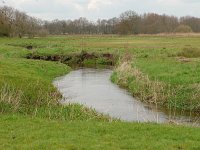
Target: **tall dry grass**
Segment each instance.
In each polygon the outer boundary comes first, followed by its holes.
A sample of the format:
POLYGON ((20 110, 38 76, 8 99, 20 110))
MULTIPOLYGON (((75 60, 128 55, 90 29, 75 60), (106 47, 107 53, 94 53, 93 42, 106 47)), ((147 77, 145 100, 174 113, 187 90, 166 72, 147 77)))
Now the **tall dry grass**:
POLYGON ((200 49, 198 48, 188 47, 186 47, 182 49, 182 51, 177 54, 177 56, 189 58, 196 58, 200 57, 200 49))
POLYGON ((127 53, 118 61, 120 61, 119 65, 116 67, 115 71, 117 74, 118 79, 117 80, 118 84, 124 87, 125 87, 129 88, 134 95, 135 96, 139 97, 139 99, 148 103, 153 103, 155 104, 162 103, 162 104, 166 102, 167 100, 168 95, 164 93, 166 93, 166 85, 163 83, 158 81, 154 81, 150 80, 149 76, 142 73, 137 67, 133 67, 134 59, 134 58, 131 54, 127 53), (131 86, 130 82, 134 82, 135 87, 131 87, 131 86))
MULTIPOLYGON (((0 99, 1 107, 3 103, 4 104, 10 105, 10 106, 12 110, 13 111, 17 111, 19 108, 21 104, 21 101, 23 96, 23 92, 21 90, 17 90, 7 84, 4 84, 0 89, 0 99)), ((1 109, 2 112, 6 109, 2 108, 1 109)))
POLYGON ((195 114, 199 113, 200 107, 200 84, 192 84, 188 86, 186 85, 172 85, 166 82, 163 82, 155 79, 153 80, 146 74, 145 74, 135 65, 134 64, 136 60, 135 59, 137 58, 132 57, 132 55, 128 53, 125 54, 125 55, 120 58, 119 62, 114 71, 112 78, 113 82, 114 82, 123 87, 129 90, 133 95, 133 96, 146 103, 156 104, 154 105, 157 107, 163 107, 169 110, 168 112, 170 113, 170 117, 176 116, 177 111, 178 113, 189 114, 187 113, 195 114))
POLYGON ((39 91, 35 97, 34 101, 29 99, 23 91, 19 89, 17 89, 13 86, 8 84, 3 84, 0 88, 0 113, 11 113, 18 114, 27 115, 31 117, 35 117, 46 118, 50 120, 54 119, 70 121, 73 120, 85 120, 108 121, 112 121, 112 119, 108 116, 98 113, 94 110, 89 108, 84 107, 83 105, 75 104, 71 104, 69 103, 65 105, 62 105, 59 101, 61 97, 61 96, 58 91, 57 93, 56 91, 52 92, 46 92, 45 94, 43 89, 38 89, 39 91))

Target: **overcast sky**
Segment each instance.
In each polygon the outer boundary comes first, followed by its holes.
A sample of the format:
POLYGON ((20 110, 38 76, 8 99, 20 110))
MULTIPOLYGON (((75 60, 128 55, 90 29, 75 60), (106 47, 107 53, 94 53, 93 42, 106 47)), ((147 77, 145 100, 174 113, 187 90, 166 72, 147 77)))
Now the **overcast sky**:
MULTIPOLYGON (((200 17, 200 0, 4 0, 5 4, 13 7, 25 12, 30 15, 47 20, 60 19, 75 19, 81 17, 85 17, 91 20, 96 20, 99 18, 104 18, 106 19, 119 16, 119 14, 127 10, 134 10, 140 14, 142 13, 153 12, 161 14, 165 14, 179 16, 183 16, 188 15, 193 16, 200 17)), ((0 5, 4 5, 1 1, 0 5)))

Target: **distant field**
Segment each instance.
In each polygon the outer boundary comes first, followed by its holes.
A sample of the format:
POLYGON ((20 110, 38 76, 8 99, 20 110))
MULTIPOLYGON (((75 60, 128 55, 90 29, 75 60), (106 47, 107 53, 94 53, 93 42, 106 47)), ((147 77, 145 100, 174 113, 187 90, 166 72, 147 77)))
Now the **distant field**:
POLYGON ((109 118, 84 107, 76 104, 65 107, 58 105, 58 101, 61 97, 58 91, 53 87, 52 82, 54 78, 70 72, 71 68, 64 64, 59 62, 53 62, 41 60, 37 60, 25 59, 28 54, 47 56, 56 55, 63 56, 71 54, 75 55, 82 52, 93 53, 97 54, 106 53, 116 54, 120 56, 120 60, 117 60, 116 68, 112 77, 113 82, 125 87, 135 96, 141 100, 147 102, 157 103, 163 107, 195 112, 200 112, 200 35, 166 35, 115 36, 111 35, 105 36, 92 36, 70 35, 68 36, 55 36, 43 38, 25 39, 27 38, 0 38, 0 111, 1 115, 0 119, 1 125, 0 135, 2 148, 6 148, 9 145, 14 144, 14 148, 20 149, 22 148, 26 149, 29 142, 33 142, 31 146, 36 147, 46 147, 49 143, 45 140, 37 141, 34 137, 45 139, 51 138, 55 144, 55 148, 84 149, 105 149, 132 149, 141 146, 141 149, 199 149, 199 138, 198 129, 192 128, 163 125, 142 124, 115 122, 109 123, 109 118), (34 130, 27 138, 27 142, 24 136, 28 133, 24 128, 30 127, 34 130), (63 141, 67 140, 68 144, 62 146, 63 143, 59 141, 54 141, 54 134, 63 141), (13 135, 15 128, 20 131, 19 136, 16 131, 13 142, 9 142, 13 135), (97 147, 93 147, 89 143, 85 142, 84 137, 87 140, 93 139, 93 143, 97 147), (121 68, 120 65, 127 61, 127 68, 121 68), (61 133, 62 129, 71 135, 66 136, 61 133), (37 122, 42 125, 43 129, 36 130, 38 126, 37 122), (127 54, 133 58, 129 59, 122 59, 127 54), (66 126, 62 128, 59 124, 65 125, 65 120, 70 127, 66 126), (84 131, 87 127, 87 131, 81 132, 78 127, 82 127, 84 131), (76 142, 79 137, 84 144, 76 142), (33 49, 27 51, 27 46, 32 46, 33 49), (148 144, 142 146, 140 145, 148 140, 148 144), (55 130, 59 126, 59 136, 55 130), (125 133, 128 136, 122 136, 123 139, 118 138, 125 133), (108 139, 108 141, 101 140, 100 137, 108 139), (46 133, 47 129, 51 129, 52 132, 46 133), (136 134, 131 134, 129 131, 135 132, 137 130, 136 134), (25 141, 25 145, 22 145, 21 140, 25 141), (103 130, 108 127, 111 131, 103 130), (93 128, 94 121, 96 129, 93 128), (137 139, 139 136, 142 140, 137 139), (128 68, 130 72, 126 72, 128 68), (157 142, 160 138, 161 142, 157 142), (96 141, 100 140, 100 144, 96 141), (159 95, 161 99, 159 102, 159 95), (126 71, 121 73, 125 69, 126 71), (121 143, 115 144, 121 141, 121 143))

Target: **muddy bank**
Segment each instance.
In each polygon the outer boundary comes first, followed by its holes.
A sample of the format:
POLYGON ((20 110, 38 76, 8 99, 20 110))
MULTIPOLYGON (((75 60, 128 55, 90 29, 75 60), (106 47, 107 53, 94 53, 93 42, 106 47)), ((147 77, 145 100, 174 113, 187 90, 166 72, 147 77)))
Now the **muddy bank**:
POLYGON ((49 55, 45 54, 41 54, 36 52, 31 53, 26 56, 27 59, 41 60, 50 61, 58 61, 62 63, 66 64, 70 66, 79 65, 87 65, 94 64, 114 66, 116 63, 116 59, 117 61, 118 56, 110 53, 90 53, 83 51, 79 53, 76 53, 64 55, 53 54, 49 55))

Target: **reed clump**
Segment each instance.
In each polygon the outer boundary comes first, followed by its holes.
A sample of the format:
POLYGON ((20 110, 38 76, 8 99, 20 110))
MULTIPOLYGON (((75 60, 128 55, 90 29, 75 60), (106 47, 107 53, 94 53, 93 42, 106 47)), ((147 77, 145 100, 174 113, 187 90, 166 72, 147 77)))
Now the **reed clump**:
POLYGON ((20 108, 21 102, 23 96, 23 92, 20 90, 16 90, 8 85, 9 84, 3 84, 5 85, 1 87, 0 92, 0 111, 2 112, 6 111, 6 108, 10 107, 10 110, 14 111, 14 112, 18 110, 20 108))
POLYGON ((163 104, 166 102, 168 95, 164 94, 165 92, 166 86, 164 83, 157 81, 151 81, 148 76, 148 75, 143 74, 137 67, 133 67, 134 59, 135 58, 130 56, 132 55, 127 54, 122 58, 121 57, 120 62, 119 64, 116 68, 112 77, 113 82, 115 82, 121 86, 129 89, 129 90, 133 95, 133 96, 137 97, 142 101, 149 103, 153 103, 156 104, 160 103, 163 104))
POLYGON ((133 96, 144 102, 154 104, 158 106, 164 107, 171 110, 189 111, 194 112, 200 112, 200 101, 199 103, 200 95, 200 85, 198 84, 192 84, 188 86, 179 84, 174 84, 174 85, 169 83, 160 81, 155 79, 151 79, 148 75, 144 74, 135 64, 136 58, 133 57, 132 58, 130 54, 125 54, 124 56, 120 58, 118 65, 117 65, 111 78, 112 81, 120 86, 125 88, 129 90, 129 92, 131 92, 133 96))
MULTIPOLYGON (((20 89, 18 89, 13 85, 5 84, 1 86, 0 91, 0 114, 10 113, 28 115, 28 116, 44 118, 51 119, 49 120, 54 119, 70 121, 75 120, 94 120, 109 121, 112 119, 111 118, 107 116, 100 113, 97 113, 95 110, 87 108, 82 105, 76 104, 71 104, 69 103, 65 105, 63 105, 59 102, 62 97, 61 97, 60 93, 55 90, 56 91, 51 91, 49 90, 45 92, 42 87, 41 89, 37 88, 32 94, 37 95, 37 96, 30 98, 28 94, 24 90, 20 89)), ((34 88, 37 84, 33 86, 32 87, 33 90, 34 88)))

